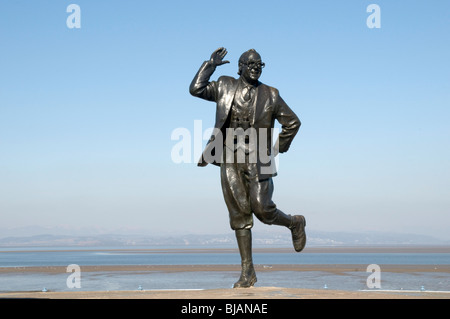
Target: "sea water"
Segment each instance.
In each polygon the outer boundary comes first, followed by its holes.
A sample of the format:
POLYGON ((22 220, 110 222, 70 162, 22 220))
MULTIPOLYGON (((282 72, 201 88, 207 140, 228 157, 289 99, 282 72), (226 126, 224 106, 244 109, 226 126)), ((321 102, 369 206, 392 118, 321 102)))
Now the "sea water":
MULTIPOLYGON (((238 252, 232 251, 226 251, 218 253, 212 252, 189 252, 165 250, 158 251, 150 250, 74 250, 23 250, 7 251, 0 249, 0 267, 22 267, 45 266, 66 266, 70 264, 91 265, 219 265, 240 264, 240 258, 238 252)), ((255 264, 368 264, 386 264, 393 265, 397 264, 416 265, 450 265, 450 253, 309 253, 305 252, 299 253, 254 252, 253 259, 255 264)))

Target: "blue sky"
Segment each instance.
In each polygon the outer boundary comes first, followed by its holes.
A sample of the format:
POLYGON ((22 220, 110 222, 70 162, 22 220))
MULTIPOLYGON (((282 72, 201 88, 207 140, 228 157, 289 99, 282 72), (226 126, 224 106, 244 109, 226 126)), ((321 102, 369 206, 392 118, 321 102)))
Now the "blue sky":
MULTIPOLYGON (((450 138, 450 61, 450 3, 446 1, 303 1, 214 2, 207 1, 0 1, 0 201, 1 227, 69 225, 75 227, 142 227, 153 233, 223 233, 229 231, 227 211, 221 194, 219 172, 216 167, 197 168, 195 164, 174 164, 170 153, 176 141, 171 140, 171 132, 180 127, 193 130, 194 120, 201 120, 204 130, 214 124, 214 104, 189 96, 188 87, 199 66, 217 47, 226 46, 231 63, 218 68, 212 79, 222 75, 237 75, 237 60, 242 52, 255 47, 267 65, 260 80, 279 89, 283 98, 300 117, 302 126, 289 152, 279 157, 279 176, 275 178, 274 202, 286 213, 306 215, 310 229, 333 231, 392 231, 424 234, 450 240, 450 152, 448 146, 450 138), (371 29, 366 26, 367 6, 375 2, 381 9, 381 29, 371 29), (66 7, 73 2, 81 7, 81 29, 68 29, 66 7)), ((267 226, 256 223, 255 229, 275 229, 267 226)))

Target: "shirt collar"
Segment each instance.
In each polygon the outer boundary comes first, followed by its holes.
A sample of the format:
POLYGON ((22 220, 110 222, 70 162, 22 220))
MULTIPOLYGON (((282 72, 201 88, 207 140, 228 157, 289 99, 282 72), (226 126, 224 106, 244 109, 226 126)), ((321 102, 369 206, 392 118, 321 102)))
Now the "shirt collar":
POLYGON ((243 86, 245 87, 256 88, 258 86, 259 82, 256 84, 251 84, 249 83, 241 76, 239 79, 243 86))

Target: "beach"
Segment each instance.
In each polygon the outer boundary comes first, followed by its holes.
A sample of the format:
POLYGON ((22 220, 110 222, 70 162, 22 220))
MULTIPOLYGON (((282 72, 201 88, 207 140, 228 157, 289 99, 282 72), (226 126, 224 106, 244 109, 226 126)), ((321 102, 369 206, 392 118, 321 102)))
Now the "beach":
POLYGON ((193 248, 159 249, 155 248, 115 249, 101 249, 77 248, 55 250, 43 248, 0 251, 4 264, 14 259, 15 266, 0 266, 0 298, 75 299, 418 299, 450 299, 450 264, 448 260, 449 246, 417 247, 307 247, 304 254, 295 255, 290 248, 255 248, 255 254, 260 260, 272 262, 255 263, 258 280, 254 287, 247 289, 230 289, 233 283, 240 275, 240 264, 225 261, 238 260, 237 249, 193 248), (381 269, 381 287, 373 288, 367 287, 368 267, 373 259, 381 269), (80 273, 81 287, 67 287, 66 282, 71 273, 66 267, 74 261, 80 263, 80 273), (289 255, 298 259, 299 263, 282 263, 289 255), (162 260, 176 261, 172 264, 154 264, 162 260), (326 262, 322 263, 307 263, 314 260, 326 262), (208 260, 217 260, 215 264, 209 264, 208 260), (351 263, 350 260, 356 260, 365 263, 351 263), (183 261, 196 261, 192 265, 183 261), (410 263, 396 263, 403 260, 410 263), (103 262, 95 265, 95 261, 103 262))
MULTIPOLYGON (((398 290, 364 289, 354 291, 330 289, 314 289, 262 286, 263 287, 257 286, 247 289, 233 289, 229 288, 213 289, 158 289, 126 290, 94 291, 86 291, 74 289, 70 291, 16 291, 0 293, 0 298, 32 298, 55 299, 418 299, 450 299, 450 293, 443 291, 398 290)), ((84 274, 108 273, 147 274, 153 273, 164 274, 171 274, 195 272, 199 274, 212 273, 232 273, 239 274, 240 265, 126 265, 124 266, 86 266, 82 268, 84 274)), ((313 272, 329 273, 333 275, 344 276, 350 272, 358 272, 365 273, 367 265, 347 265, 338 264, 334 265, 273 265, 269 267, 262 265, 254 265, 258 274, 265 274, 270 278, 271 273, 290 272, 304 273, 313 272)), ((431 265, 381 265, 383 272, 401 274, 434 273, 450 277, 450 265, 435 266, 431 265)), ((15 274, 19 275, 34 274, 66 274, 66 267, 50 266, 46 267, 0 267, 0 274, 15 274)))

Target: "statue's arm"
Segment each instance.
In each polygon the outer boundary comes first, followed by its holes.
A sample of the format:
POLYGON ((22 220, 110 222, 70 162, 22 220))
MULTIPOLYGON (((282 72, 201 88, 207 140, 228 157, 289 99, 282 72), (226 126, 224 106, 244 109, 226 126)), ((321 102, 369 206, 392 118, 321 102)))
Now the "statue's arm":
POLYGON ((277 92, 276 97, 276 111, 275 116, 277 120, 281 125, 281 131, 279 135, 276 147, 279 153, 287 152, 289 148, 301 125, 301 123, 298 117, 279 95, 277 92))
POLYGON ((223 59, 227 53, 226 48, 219 48, 212 53, 210 60, 204 62, 195 76, 190 85, 189 91, 191 95, 204 99, 211 101, 216 101, 216 91, 217 83, 213 81, 209 82, 210 78, 214 72, 217 66, 222 65, 230 61, 223 61, 223 59))
POLYGON ((217 85, 215 81, 209 82, 210 77, 214 72, 216 68, 210 61, 205 61, 202 65, 192 81, 189 90, 191 95, 210 101, 216 101, 216 85, 217 85))

